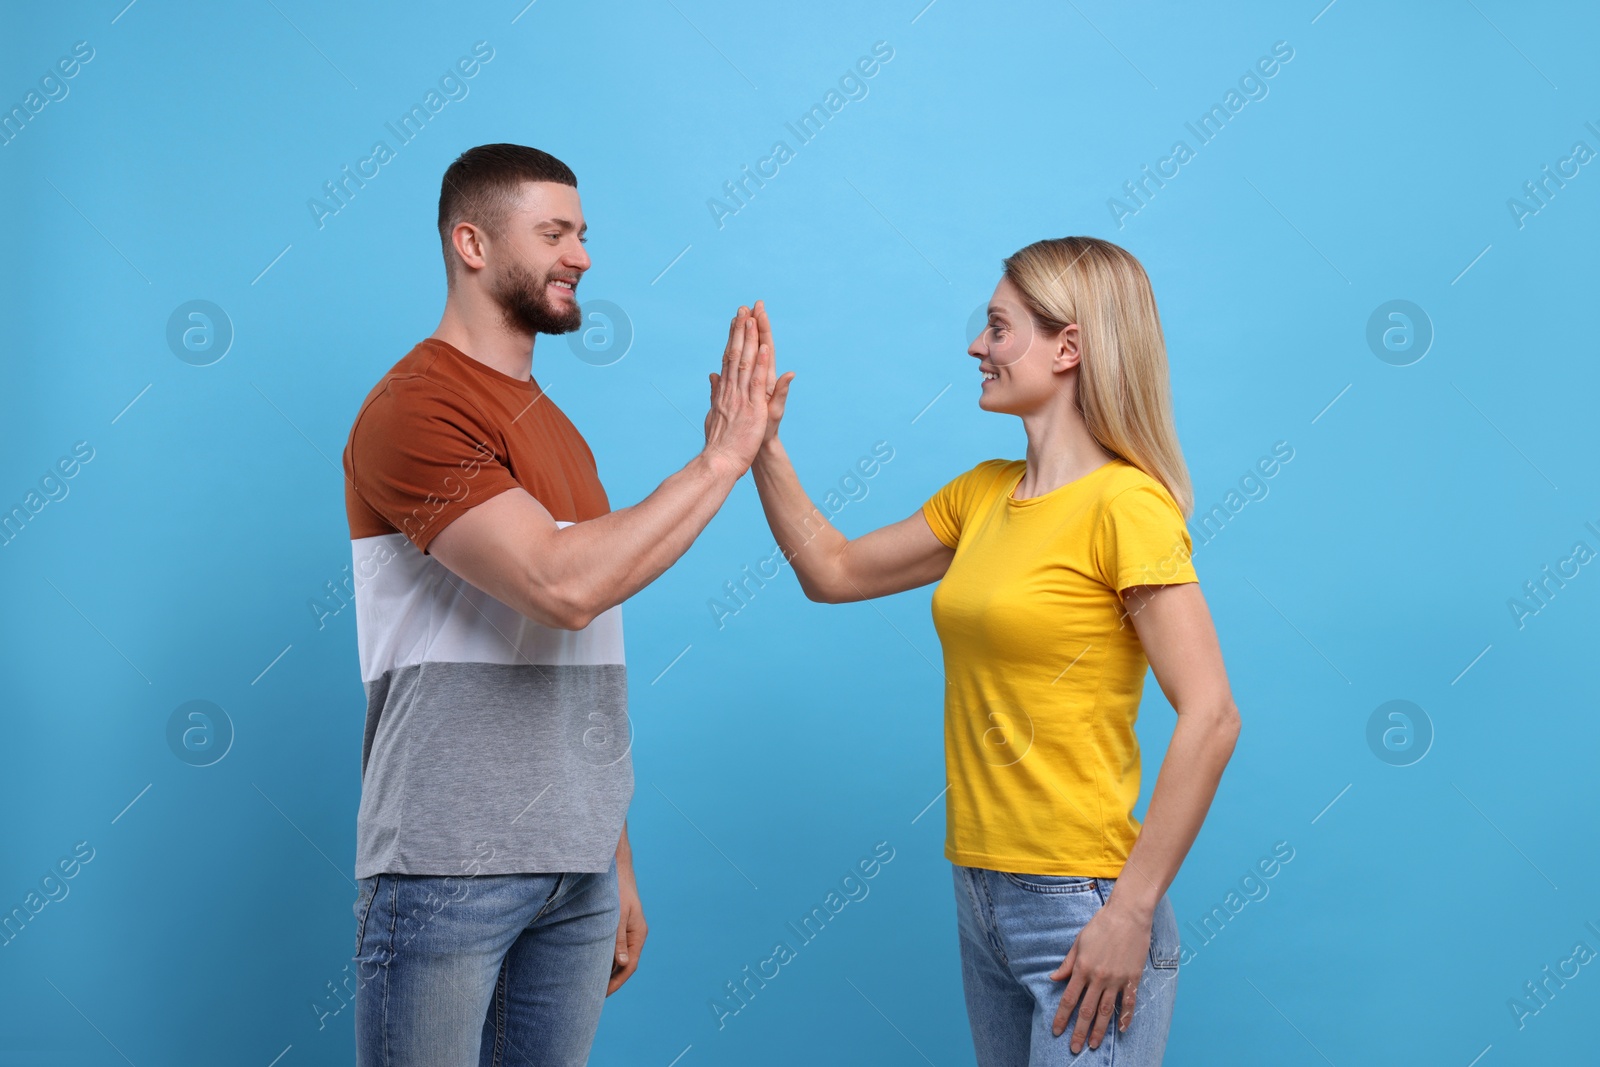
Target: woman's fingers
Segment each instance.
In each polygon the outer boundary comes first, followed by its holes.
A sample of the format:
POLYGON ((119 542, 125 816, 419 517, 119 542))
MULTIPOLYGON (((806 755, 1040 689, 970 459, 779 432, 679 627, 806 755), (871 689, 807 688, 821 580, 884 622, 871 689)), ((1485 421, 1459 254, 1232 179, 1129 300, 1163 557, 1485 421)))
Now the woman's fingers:
POLYGON ((1075 973, 1068 980, 1066 988, 1059 1003, 1057 1012, 1052 1022, 1052 1031, 1055 1036, 1060 1037, 1066 1029, 1067 1023, 1075 1007, 1084 995, 1086 983, 1082 980, 1079 974, 1075 973))
MULTIPOLYGON (((1103 987, 1100 991, 1096 1009, 1093 1014, 1091 1027, 1088 1034, 1088 1042, 1091 1048, 1098 1048, 1107 1031, 1115 1004, 1116 994, 1114 990, 1103 987)), ((1075 1039, 1085 1028, 1085 1013, 1080 1011, 1079 1019, 1075 1033, 1075 1039)))
POLYGON ((776 384, 775 355, 775 345, 773 340, 770 321, 763 300, 758 299, 753 307, 758 329, 758 342, 766 346, 769 359, 765 385, 767 392, 771 396, 776 384))
POLYGON ((773 344, 770 322, 763 300, 758 299, 755 303, 754 311, 760 334, 759 341, 768 345, 770 349, 773 344))
POLYGON ((765 344, 759 344, 755 351, 750 375, 747 384, 747 397, 750 403, 764 412, 769 401, 770 391, 768 380, 770 376, 769 372, 772 362, 770 350, 765 344))
POLYGON ((1134 981, 1125 986, 1122 994, 1121 1011, 1119 1019, 1119 1031, 1126 1031, 1132 1019, 1138 992, 1138 982, 1134 981))
POLYGON ((1069 1046, 1075 1055, 1084 1048, 1091 1022, 1094 1018, 1100 997, 1099 986, 1090 985, 1083 989, 1081 1001, 1077 1005, 1077 1019, 1069 1039, 1069 1046))
POLYGON ((1076 940, 1059 966, 1049 977, 1054 981, 1063 981, 1072 973, 1074 961, 1078 946, 1076 940))

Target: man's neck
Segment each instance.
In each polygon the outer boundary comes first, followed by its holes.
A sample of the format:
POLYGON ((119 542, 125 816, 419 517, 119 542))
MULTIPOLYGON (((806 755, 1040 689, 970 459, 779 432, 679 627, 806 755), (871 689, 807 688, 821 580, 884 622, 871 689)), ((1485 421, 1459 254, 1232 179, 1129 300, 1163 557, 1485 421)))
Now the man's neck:
POLYGON ((430 336, 450 344, 466 355, 510 377, 526 380, 531 377, 534 336, 509 331, 496 311, 491 315, 466 316, 450 301, 437 328, 430 336))

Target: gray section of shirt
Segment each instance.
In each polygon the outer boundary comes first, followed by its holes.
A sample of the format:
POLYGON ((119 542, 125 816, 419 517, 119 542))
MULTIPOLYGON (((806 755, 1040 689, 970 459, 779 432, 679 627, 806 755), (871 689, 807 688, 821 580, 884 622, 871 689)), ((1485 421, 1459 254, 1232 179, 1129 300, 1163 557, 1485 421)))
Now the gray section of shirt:
POLYGON ((366 685, 368 706, 362 756, 362 783, 357 825, 356 878, 383 873, 454 875, 607 871, 614 855, 634 786, 625 665, 526 665, 426 662, 393 670, 366 685))

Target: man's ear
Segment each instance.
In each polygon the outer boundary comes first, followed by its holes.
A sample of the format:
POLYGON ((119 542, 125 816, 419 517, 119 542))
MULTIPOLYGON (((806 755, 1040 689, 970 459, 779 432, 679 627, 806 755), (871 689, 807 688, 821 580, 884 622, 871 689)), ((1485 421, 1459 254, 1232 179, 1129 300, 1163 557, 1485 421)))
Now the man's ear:
POLYGON ((478 270, 486 266, 486 237, 478 226, 470 222, 464 221, 456 223, 451 235, 453 245, 462 265, 473 270, 478 270))
POLYGON ((1056 350, 1052 362, 1052 370, 1060 372, 1069 370, 1079 365, 1081 359, 1080 332, 1079 324, 1071 323, 1062 329, 1055 337, 1056 350))

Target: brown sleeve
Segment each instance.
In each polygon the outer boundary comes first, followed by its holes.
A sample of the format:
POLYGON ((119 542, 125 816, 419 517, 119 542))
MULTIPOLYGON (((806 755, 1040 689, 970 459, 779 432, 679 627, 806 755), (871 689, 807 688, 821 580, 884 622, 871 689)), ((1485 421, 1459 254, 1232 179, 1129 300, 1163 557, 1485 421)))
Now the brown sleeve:
POLYGON ((424 552, 442 529, 470 508, 519 485, 506 465, 500 434, 493 432, 476 405, 438 383, 420 378, 397 378, 365 406, 352 430, 348 455, 353 490, 370 509, 424 552))

